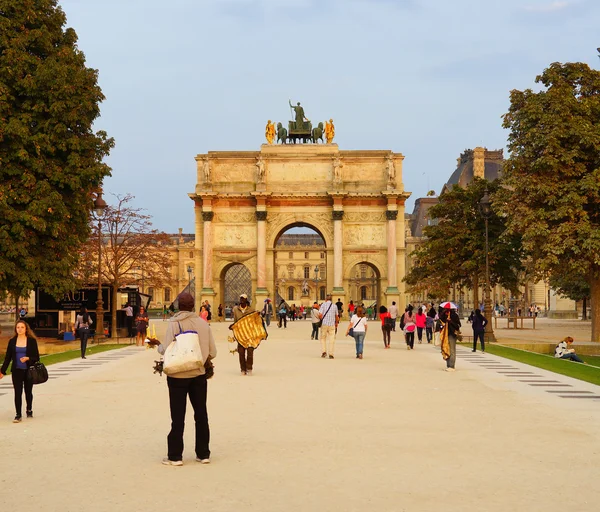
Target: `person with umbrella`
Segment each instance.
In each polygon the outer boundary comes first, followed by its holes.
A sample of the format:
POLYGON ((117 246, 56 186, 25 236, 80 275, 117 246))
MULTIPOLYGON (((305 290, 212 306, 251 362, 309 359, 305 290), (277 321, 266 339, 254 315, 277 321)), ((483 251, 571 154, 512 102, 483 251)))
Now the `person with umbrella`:
POLYGON ((440 310, 439 319, 442 324, 442 329, 440 334, 441 350, 443 358, 446 362, 446 371, 451 372, 455 372, 456 350, 457 335, 460 334, 461 321, 456 311, 458 308, 453 302, 445 302, 440 305, 440 310))

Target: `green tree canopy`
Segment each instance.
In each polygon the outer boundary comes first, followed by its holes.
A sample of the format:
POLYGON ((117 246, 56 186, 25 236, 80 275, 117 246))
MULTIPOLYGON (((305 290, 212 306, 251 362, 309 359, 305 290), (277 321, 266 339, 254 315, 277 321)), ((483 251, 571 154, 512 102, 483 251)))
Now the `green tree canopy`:
MULTIPOLYGON (((446 298, 450 287, 455 285, 477 290, 479 284, 485 282, 485 220, 479 210, 479 202, 483 196, 486 186, 493 199, 500 187, 499 179, 492 182, 477 178, 465 188, 456 185, 449 191, 440 196, 438 204, 430 208, 428 212, 430 217, 437 220, 437 224, 427 226, 424 230, 426 239, 411 255, 414 263, 404 279, 414 291, 425 291, 433 298, 446 298)), ((519 237, 506 234, 505 218, 496 214, 493 202, 492 209, 488 222, 490 279, 491 285, 500 284, 516 293, 518 289, 518 276, 522 269, 519 237)))
POLYGON ((92 204, 92 193, 110 173, 110 168, 102 162, 114 143, 103 131, 94 132, 91 127, 100 114, 99 105, 104 97, 97 83, 97 72, 85 66, 85 55, 76 47, 77 37, 73 29, 65 28, 66 18, 56 0, 0 0, 0 289, 17 296, 26 296, 38 283, 51 293, 58 294, 72 286, 72 272, 76 265, 78 250, 90 234, 88 221, 92 204))
POLYGON ((539 276, 579 275, 590 283, 592 304, 592 341, 600 341, 600 72, 591 69, 584 63, 553 63, 535 80, 544 86, 540 92, 512 90, 510 96, 511 105, 504 117, 504 127, 510 130, 509 141, 510 158, 504 163, 503 178, 507 186, 502 204, 509 221, 508 226, 511 232, 522 236, 523 246, 530 257, 539 276))

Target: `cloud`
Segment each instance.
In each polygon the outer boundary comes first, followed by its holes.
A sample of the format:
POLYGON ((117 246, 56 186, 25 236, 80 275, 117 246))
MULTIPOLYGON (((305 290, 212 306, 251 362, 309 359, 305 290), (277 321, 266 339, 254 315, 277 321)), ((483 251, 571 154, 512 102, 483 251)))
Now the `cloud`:
POLYGON ((562 10, 570 6, 572 2, 556 0, 551 3, 532 6, 524 6, 523 9, 530 12, 553 12, 557 11, 562 10))

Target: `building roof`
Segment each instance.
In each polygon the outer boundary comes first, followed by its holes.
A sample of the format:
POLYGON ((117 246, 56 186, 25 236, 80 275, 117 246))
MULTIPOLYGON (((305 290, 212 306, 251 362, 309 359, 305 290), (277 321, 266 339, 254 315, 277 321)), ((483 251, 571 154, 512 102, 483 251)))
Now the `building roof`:
POLYGON ((325 248, 325 243, 323 239, 317 234, 308 233, 310 234, 285 234, 281 236, 277 242, 277 246, 284 246, 289 247, 293 246, 306 247, 314 247, 325 248))

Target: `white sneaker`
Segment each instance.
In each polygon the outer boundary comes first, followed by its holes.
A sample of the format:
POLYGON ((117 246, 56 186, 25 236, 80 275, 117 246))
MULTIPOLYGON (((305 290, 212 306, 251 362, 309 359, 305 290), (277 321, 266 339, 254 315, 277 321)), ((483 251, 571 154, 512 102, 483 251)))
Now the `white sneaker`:
POLYGON ((246 375, 251 376, 252 374, 252 370, 247 370, 246 373, 246 375))
POLYGON ((450 372, 454 372, 456 371, 455 368, 449 367, 448 366, 445 370, 445 371, 450 372))
POLYGON ((201 459, 197 457, 196 456, 196 461, 201 463, 202 464, 210 464, 210 459, 208 458, 201 459))
POLYGON ((181 460, 177 461, 173 461, 167 458, 165 458, 162 460, 162 464, 166 465, 177 466, 181 466, 183 465, 183 461, 181 460))

